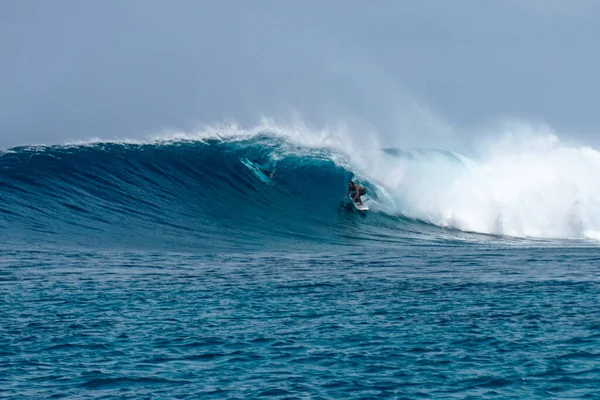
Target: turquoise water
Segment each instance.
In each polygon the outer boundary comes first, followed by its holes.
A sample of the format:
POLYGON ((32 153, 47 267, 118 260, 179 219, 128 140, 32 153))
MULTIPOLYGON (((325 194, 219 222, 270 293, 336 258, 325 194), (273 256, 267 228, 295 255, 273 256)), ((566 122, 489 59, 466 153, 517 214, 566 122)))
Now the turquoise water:
MULTIPOLYGON (((338 200, 350 173, 323 157, 281 159, 274 186, 253 186, 251 173, 236 161, 242 154, 259 157, 266 147, 190 143, 164 146, 109 145, 16 150, 0 156, 0 376, 0 398, 258 398, 494 398, 600 398, 600 269, 600 252, 595 242, 580 240, 540 240, 466 233, 375 210, 363 216, 338 200), (321 197, 320 206, 309 213, 304 202, 294 200, 307 183, 320 189, 305 195, 321 197), (220 179, 206 180, 207 171, 213 171, 220 179), (214 196, 202 196, 208 184, 214 196)), ((375 200, 377 192, 365 182, 375 200)))
POLYGON ((597 265, 600 254, 596 249, 506 249, 471 246, 447 247, 420 246, 400 252, 358 250, 345 253, 196 255, 190 254, 82 252, 3 252, 1 290, 2 384, 4 396, 30 398, 66 397, 135 398, 253 398, 263 396, 282 398, 541 398, 594 398, 599 396, 600 363, 599 275, 597 265))

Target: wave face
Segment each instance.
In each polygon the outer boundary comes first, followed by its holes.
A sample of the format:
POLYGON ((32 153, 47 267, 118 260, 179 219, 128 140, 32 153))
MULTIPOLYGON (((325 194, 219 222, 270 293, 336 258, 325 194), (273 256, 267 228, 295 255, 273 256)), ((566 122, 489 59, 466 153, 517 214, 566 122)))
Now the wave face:
POLYGON ((186 140, 140 144, 108 143, 62 146, 19 147, 0 154, 0 228, 3 242, 66 243, 76 245, 142 246, 199 249, 243 249, 253 245, 265 248, 311 243, 323 245, 354 245, 358 242, 386 246, 417 239, 436 240, 500 240, 502 236, 537 238, 594 238, 600 227, 597 209, 599 184, 591 184, 585 167, 598 166, 598 152, 588 149, 577 150, 548 147, 542 152, 529 148, 491 154, 485 161, 476 162, 453 152, 432 150, 410 151, 395 149, 362 152, 359 157, 329 148, 299 146, 287 138, 259 134, 225 139, 186 140), (348 179, 354 177, 368 188, 371 210, 366 214, 357 213, 349 203, 342 201, 348 179), (276 170, 272 185, 264 184, 240 161, 241 157, 273 165, 276 170), (483 238, 476 233, 494 236, 483 238))
POLYGON ((348 203, 341 204, 350 172, 334 162, 335 156, 331 151, 294 148, 285 141, 265 136, 242 140, 218 140, 141 144, 103 143, 72 146, 30 147, 15 148, 0 155, 0 229, 5 233, 4 240, 14 239, 78 244, 140 246, 192 247, 198 249, 253 246, 312 242, 326 244, 354 243, 356 239, 386 242, 401 241, 403 228, 399 218, 375 212, 367 216, 357 214, 348 203), (274 164, 276 169, 272 185, 264 184, 240 161, 241 157, 274 164), (362 223, 366 217, 371 224, 362 223))

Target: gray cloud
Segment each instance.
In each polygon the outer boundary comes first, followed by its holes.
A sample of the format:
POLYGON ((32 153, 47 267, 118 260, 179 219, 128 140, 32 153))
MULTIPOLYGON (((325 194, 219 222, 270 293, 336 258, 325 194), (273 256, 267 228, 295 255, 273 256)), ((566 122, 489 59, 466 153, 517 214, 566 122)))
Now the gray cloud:
POLYGON ((171 3, 155 0, 84 2, 73 0, 9 0, 0 3, 0 88, 0 147, 29 143, 51 143, 91 137, 139 137, 165 129, 193 129, 197 124, 233 120, 249 125, 263 116, 286 116, 294 109, 316 125, 338 118, 357 118, 389 137, 427 136, 437 140, 436 133, 452 126, 470 126, 507 115, 545 121, 560 129, 584 137, 595 133, 600 120, 596 107, 600 84, 595 75, 600 68, 598 8, 592 1, 553 2, 417 1, 292 1, 203 1, 179 0, 171 3))

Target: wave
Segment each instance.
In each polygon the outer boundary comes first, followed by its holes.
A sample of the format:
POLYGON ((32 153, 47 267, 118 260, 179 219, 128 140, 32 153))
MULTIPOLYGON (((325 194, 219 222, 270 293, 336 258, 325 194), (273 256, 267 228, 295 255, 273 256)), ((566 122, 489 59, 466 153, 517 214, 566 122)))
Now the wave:
POLYGON ((398 218, 382 215, 370 219, 374 225, 359 226, 362 216, 356 215, 348 205, 340 206, 350 172, 335 163, 332 152, 323 150, 289 149, 288 142, 265 136, 239 141, 210 140, 141 144, 99 143, 85 145, 24 147, 12 149, 0 156, 0 227, 5 237, 86 244, 161 245, 206 248, 240 247, 259 244, 267 246, 277 239, 289 242, 311 241, 326 244, 349 242, 356 239, 394 241, 399 228, 394 226, 398 218), (274 164, 277 171, 272 185, 262 184, 240 160, 241 156, 274 164))
POLYGON ((600 166, 600 153, 588 148, 563 148, 553 139, 533 148, 512 143, 478 161, 454 152, 438 150, 369 149, 345 151, 348 147, 299 145, 297 141, 268 132, 255 132, 251 135, 196 139, 184 138, 146 143, 96 143, 56 146, 19 147, 0 153, 0 228, 3 241, 55 242, 88 245, 110 245, 208 249, 241 249, 250 246, 304 245, 308 242, 325 245, 354 245, 358 242, 385 246, 417 239, 436 240, 473 240, 475 234, 494 235, 495 240, 503 236, 539 238, 596 238, 600 231, 599 188, 589 168, 600 166), (355 178, 367 187, 371 210, 366 214, 359 213, 342 200, 349 178, 355 178), (264 184, 241 161, 241 157, 267 164, 276 171, 272 185, 264 184))

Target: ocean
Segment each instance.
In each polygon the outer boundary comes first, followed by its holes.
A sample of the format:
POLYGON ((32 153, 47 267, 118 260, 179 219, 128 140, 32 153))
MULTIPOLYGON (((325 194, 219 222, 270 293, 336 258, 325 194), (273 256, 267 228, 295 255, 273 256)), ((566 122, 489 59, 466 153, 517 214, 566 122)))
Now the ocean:
POLYGON ((279 398, 284 399, 409 399, 600 398, 600 317, 599 184, 595 180, 600 154, 593 149, 564 146, 554 138, 526 145, 503 142, 478 159, 450 150, 336 146, 329 142, 301 141, 267 131, 254 134, 130 142, 96 142, 49 146, 26 146, 0 151, 0 398, 213 399, 279 398), (357 212, 344 197, 350 178, 366 186, 369 212, 357 212), (240 161, 243 157, 267 166, 273 180, 265 183, 240 161))

